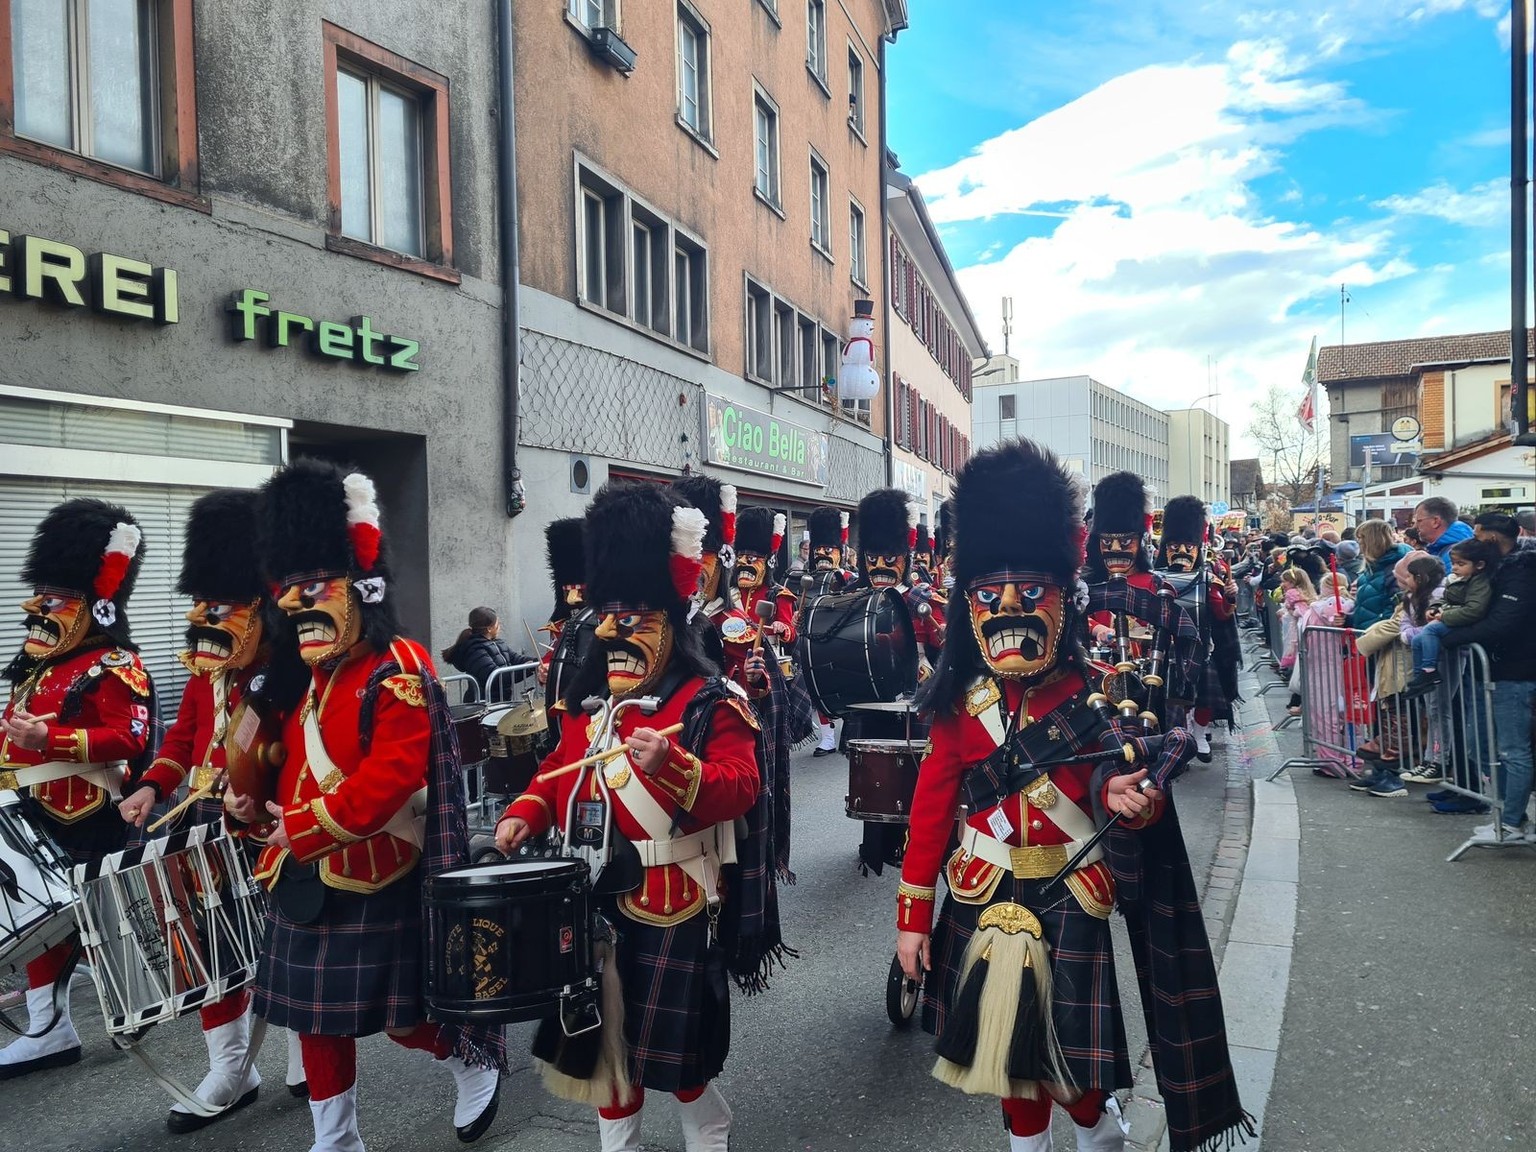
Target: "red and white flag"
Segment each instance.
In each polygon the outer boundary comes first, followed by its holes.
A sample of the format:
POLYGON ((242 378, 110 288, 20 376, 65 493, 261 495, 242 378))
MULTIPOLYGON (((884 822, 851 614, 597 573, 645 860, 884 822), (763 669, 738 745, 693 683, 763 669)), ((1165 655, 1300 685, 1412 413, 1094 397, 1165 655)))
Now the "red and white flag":
POLYGON ((1303 382, 1307 387, 1307 391, 1297 411, 1297 419, 1308 433, 1316 432, 1317 398, 1317 382, 1316 378, 1317 356, 1317 340, 1314 335, 1306 367, 1303 377, 1303 382))

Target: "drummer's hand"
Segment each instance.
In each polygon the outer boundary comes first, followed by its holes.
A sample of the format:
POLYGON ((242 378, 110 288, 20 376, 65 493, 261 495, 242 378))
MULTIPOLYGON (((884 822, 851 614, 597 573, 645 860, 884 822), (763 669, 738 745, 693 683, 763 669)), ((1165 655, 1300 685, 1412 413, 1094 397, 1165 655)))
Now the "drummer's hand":
POLYGON ((548 664, 541 662, 538 666, 536 672, 536 679, 538 684, 542 686, 546 684, 548 677, 548 664))
POLYGON ((915 982, 921 982, 924 973, 931 969, 930 942, 929 936, 923 933, 899 930, 897 940, 897 956, 906 977, 915 982))
POLYGON ((225 811, 234 819, 243 824, 249 825, 258 822, 259 816, 259 810, 254 797, 236 794, 232 791, 226 791, 223 801, 225 811))
POLYGON ((286 831, 283 808, 275 802, 269 801, 266 805, 266 811, 274 818, 275 826, 267 838, 267 843, 282 849, 292 850, 292 845, 286 831))
POLYGON ((671 744, 670 739, 661 735, 653 728, 643 727, 637 729, 626 738, 625 743, 629 750, 629 757, 636 767, 647 775, 654 775, 666 760, 671 744))
POLYGON ((513 816, 504 818, 496 827, 495 837, 498 850, 504 855, 510 856, 530 835, 530 825, 521 818, 513 816))
POLYGON ((769 627, 769 632, 775 637, 781 639, 788 636, 790 631, 789 625, 783 621, 775 620, 769 627))
POLYGON ((1111 776, 1106 786, 1106 806, 1110 812, 1133 820, 1144 814, 1152 806, 1153 798, 1151 794, 1143 792, 1136 786, 1149 775, 1145 768, 1133 773, 1111 776))
POLYGON ((766 682, 767 676, 766 662, 761 652, 755 652, 748 656, 744 663, 744 672, 747 680, 753 684, 759 686, 766 682))
POLYGON ((0 723, 5 736, 16 746, 29 750, 38 750, 43 748, 47 742, 48 729, 47 722, 34 718, 33 714, 23 708, 18 708, 0 723))
POLYGON ((154 789, 144 785, 119 803, 119 811, 124 821, 135 827, 143 827, 157 801, 157 795, 154 789))

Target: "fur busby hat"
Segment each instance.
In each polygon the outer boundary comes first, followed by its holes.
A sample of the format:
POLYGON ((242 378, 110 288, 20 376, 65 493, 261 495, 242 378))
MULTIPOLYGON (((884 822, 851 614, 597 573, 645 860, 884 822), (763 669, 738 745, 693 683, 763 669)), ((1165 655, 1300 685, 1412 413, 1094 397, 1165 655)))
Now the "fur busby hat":
POLYGON ((124 646, 132 642, 126 607, 142 565, 145 550, 141 531, 132 515, 123 507, 93 498, 76 498, 58 505, 49 512, 35 530, 21 573, 22 582, 32 588, 48 586, 77 593, 85 600, 96 630, 124 646))
POLYGON ((862 553, 878 555, 909 555, 916 542, 917 510, 904 491, 893 488, 884 488, 868 493, 860 502, 858 508, 859 548, 862 553))
MULTIPOLYGON (((774 545, 775 519, 782 519, 782 513, 776 514, 764 507, 750 507, 740 512, 737 522, 736 547, 737 552, 772 558, 776 557, 777 549, 774 545)), ((783 528, 779 527, 777 534, 782 545, 783 528)))
MULTIPOLYGON (((1102 533, 1116 534, 1134 533, 1144 538, 1151 528, 1148 493, 1142 479, 1132 472, 1124 471, 1108 475, 1094 487, 1085 562, 1085 579, 1095 584, 1108 580, 1108 574, 1099 555, 1098 537, 1102 533)), ((1149 571, 1152 565, 1145 544, 1138 552, 1133 566, 1135 571, 1149 571)))
POLYGON ((936 558, 946 562, 954 542, 953 520, 954 516, 954 504, 953 497, 945 499, 940 505, 934 543, 936 558))
POLYGON ((831 507, 824 506, 813 509, 808 517, 808 528, 811 551, 824 547, 846 548, 847 544, 849 516, 847 512, 831 507))
POLYGON ((686 502, 703 513, 708 522, 703 542, 703 552, 723 556, 725 568, 733 565, 737 527, 736 523, 737 491, 733 485, 723 484, 716 478, 701 474, 694 474, 684 477, 672 484, 673 490, 686 502))
POLYGON ((663 610, 682 618, 697 587, 707 526, 704 512, 690 505, 676 492, 652 483, 610 482, 599 491, 585 515, 585 547, 588 603, 601 612, 614 605, 643 610, 663 610))
POLYGON ((399 631, 389 587, 392 580, 374 484, 366 474, 317 459, 299 458, 276 473, 262 488, 258 528, 258 549, 265 578, 278 590, 296 582, 296 578, 315 575, 346 576, 358 593, 363 607, 363 636, 378 652, 386 649, 399 631))
POLYGON ((1203 544, 1206 539, 1207 518, 1204 504, 1197 496, 1185 495, 1169 500, 1163 511, 1163 521, 1156 562, 1159 568, 1166 567, 1167 546, 1171 543, 1192 543, 1203 544))
POLYGON ((178 592, 195 600, 216 600, 247 604, 264 596, 268 588, 262 578, 256 545, 259 497, 255 491, 227 489, 209 493, 194 501, 185 527, 182 564, 177 585, 178 592))
POLYGON ((566 603, 563 589, 568 586, 585 584, 584 521, 580 516, 552 521, 545 530, 547 560, 554 592, 554 609, 551 615, 552 620, 564 620, 572 613, 572 606, 566 603))

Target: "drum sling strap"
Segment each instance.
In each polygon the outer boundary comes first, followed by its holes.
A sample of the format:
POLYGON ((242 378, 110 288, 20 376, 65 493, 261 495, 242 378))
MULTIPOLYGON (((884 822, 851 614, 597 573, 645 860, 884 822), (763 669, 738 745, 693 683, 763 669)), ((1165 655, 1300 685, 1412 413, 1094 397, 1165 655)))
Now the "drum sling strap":
MULTIPOLYGON (((311 705, 307 711, 303 727, 308 770, 325 795, 334 794, 346 776, 328 755, 320 732, 313 690, 311 690, 311 705)), ((380 830, 412 844, 419 850, 423 847, 426 819, 428 791, 425 786, 415 792, 380 830)))

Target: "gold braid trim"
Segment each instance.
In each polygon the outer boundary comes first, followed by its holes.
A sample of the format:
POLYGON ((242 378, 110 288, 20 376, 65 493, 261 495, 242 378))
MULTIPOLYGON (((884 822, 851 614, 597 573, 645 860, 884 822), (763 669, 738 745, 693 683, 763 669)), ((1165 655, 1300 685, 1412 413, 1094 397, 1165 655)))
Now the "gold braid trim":
POLYGON ((326 808, 323 797, 311 800, 309 804, 310 809, 320 826, 336 841, 343 844, 356 842, 365 839, 365 837, 353 834, 346 830, 332 819, 326 808))

